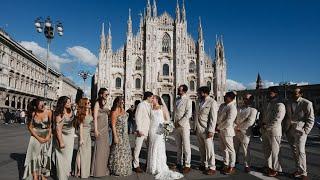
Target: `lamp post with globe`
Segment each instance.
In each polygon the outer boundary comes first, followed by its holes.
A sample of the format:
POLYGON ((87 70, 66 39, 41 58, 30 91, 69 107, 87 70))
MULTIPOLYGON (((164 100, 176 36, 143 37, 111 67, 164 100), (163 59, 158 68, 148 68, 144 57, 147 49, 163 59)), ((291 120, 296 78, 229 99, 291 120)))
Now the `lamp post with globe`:
POLYGON ((49 84, 48 77, 48 73, 49 69, 48 65, 49 57, 49 50, 51 41, 54 37, 54 32, 57 32, 59 36, 62 36, 64 31, 62 23, 59 21, 58 20, 55 24, 51 21, 50 17, 48 17, 44 20, 40 17, 38 17, 35 21, 34 25, 38 33, 44 33, 45 37, 47 41, 47 50, 46 65, 46 69, 45 73, 44 82, 41 83, 44 84, 44 97, 47 102, 48 94, 48 87, 50 83, 49 84))
POLYGON ((89 73, 91 72, 82 70, 81 71, 80 70, 78 74, 83 80, 83 96, 86 97, 85 91, 86 92, 85 86, 85 82, 87 78, 92 76, 93 75, 89 73))

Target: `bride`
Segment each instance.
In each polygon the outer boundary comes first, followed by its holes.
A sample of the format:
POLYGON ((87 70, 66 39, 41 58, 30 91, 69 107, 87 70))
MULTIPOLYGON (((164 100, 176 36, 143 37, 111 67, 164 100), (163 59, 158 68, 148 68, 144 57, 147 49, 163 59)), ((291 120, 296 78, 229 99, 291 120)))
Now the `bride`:
POLYGON ((168 180, 179 179, 183 177, 183 175, 177 172, 171 171, 167 165, 166 149, 165 145, 165 141, 163 131, 163 123, 166 121, 170 122, 170 116, 165 104, 160 97, 155 95, 153 99, 152 105, 153 107, 152 111, 152 115, 149 132, 149 148, 148 146, 147 172, 153 174, 155 177, 155 179, 164 180, 168 180))

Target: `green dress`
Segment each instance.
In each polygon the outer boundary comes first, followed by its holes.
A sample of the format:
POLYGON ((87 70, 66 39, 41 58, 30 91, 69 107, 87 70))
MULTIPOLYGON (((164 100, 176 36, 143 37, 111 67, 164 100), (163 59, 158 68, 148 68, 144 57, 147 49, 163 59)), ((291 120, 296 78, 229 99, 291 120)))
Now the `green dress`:
POLYGON ((92 160, 91 171, 91 175, 95 177, 100 177, 104 176, 109 175, 108 160, 109 162, 109 153, 110 149, 109 142, 109 130, 108 117, 109 109, 106 107, 102 108, 99 108, 97 120, 97 127, 100 134, 100 136, 95 139, 94 147, 93 151, 92 160))
MULTIPOLYGON (((83 135, 82 133, 84 144, 80 146, 80 143, 78 148, 77 157, 80 156, 80 168, 81 178, 88 178, 90 175, 90 171, 91 153, 91 137, 90 133, 91 129, 91 124, 93 120, 93 118, 91 115, 87 115, 84 120, 83 123, 83 135)), ((78 174, 77 169, 78 171, 77 163, 75 163, 75 175, 77 175, 78 174)), ((80 134, 78 137, 80 138, 80 134)))
POLYGON ((110 174, 117 176, 127 176, 132 174, 132 155, 129 141, 128 130, 128 124, 127 119, 128 121, 128 116, 129 115, 125 114, 124 115, 118 116, 116 124, 116 129, 118 136, 119 140, 119 144, 112 144, 110 154, 109 160, 109 164, 110 174))
POLYGON ((57 139, 55 139, 54 150, 53 155, 53 159, 56 169, 56 174, 58 179, 61 180, 67 180, 70 175, 71 169, 71 165, 73 153, 74 145, 75 128, 73 126, 74 119, 74 115, 71 115, 73 116, 69 118, 63 117, 62 120, 57 124, 63 123, 62 132, 62 138, 65 145, 66 146, 62 149, 59 148, 59 144, 57 139))
MULTIPOLYGON (((37 171, 38 175, 43 175, 47 177, 50 176, 51 165, 51 161, 52 143, 51 139, 47 142, 42 144, 33 136, 31 136, 30 139, 28 147, 24 166, 25 168, 24 172, 23 179, 28 179, 32 180, 33 178, 32 173, 37 171)), ((50 122, 47 118, 42 121, 43 122, 39 122, 33 118, 31 121, 33 128, 37 135, 43 138, 44 138, 48 135, 49 131, 50 122)))

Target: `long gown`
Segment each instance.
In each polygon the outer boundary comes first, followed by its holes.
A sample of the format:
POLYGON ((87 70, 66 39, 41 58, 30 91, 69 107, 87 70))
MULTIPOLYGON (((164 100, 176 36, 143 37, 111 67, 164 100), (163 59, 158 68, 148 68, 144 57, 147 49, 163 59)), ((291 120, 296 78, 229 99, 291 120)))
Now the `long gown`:
MULTIPOLYGON (((51 139, 47 142, 42 144, 33 136, 31 136, 30 139, 28 147, 24 166, 25 168, 24 172, 23 179, 28 179, 32 180, 33 178, 32 173, 36 171, 38 175, 43 175, 47 177, 50 176, 51 164, 52 141, 51 139)), ((48 127, 50 126, 50 122, 47 118, 42 121, 43 122, 38 122, 34 119, 30 120, 33 125, 33 129, 39 137, 45 138, 48 135, 49 131, 48 127)))
POLYGON ((164 121, 163 112, 160 108, 159 110, 154 110, 152 111, 152 115, 149 132, 149 144, 148 151, 147 168, 147 172, 153 174, 155 177, 155 179, 164 180, 168 180, 179 179, 183 177, 184 176, 180 173, 169 170, 169 168, 167 165, 166 149, 165 145, 165 141, 163 131, 163 125, 164 121))
POLYGON ((97 120, 98 130, 100 134, 98 138, 95 139, 95 143, 93 152, 91 170, 91 175, 95 177, 100 177, 104 176, 109 175, 109 170, 108 165, 110 149, 109 140, 109 130, 108 117, 109 109, 106 107, 102 108, 104 109, 99 108, 97 120))
MULTIPOLYGON (((79 147, 77 154, 77 157, 79 154, 80 158, 80 168, 81 178, 88 178, 90 175, 90 163, 89 163, 91 160, 91 137, 90 133, 91 129, 91 125, 93 118, 93 117, 89 115, 90 116, 86 116, 83 122, 83 135, 82 133, 84 144, 80 146, 79 147)), ((77 163, 75 163, 75 175, 79 174, 78 173, 77 170, 78 170, 77 163)), ((80 134, 79 137, 80 139, 80 134)))
POLYGON ((55 140, 53 156, 53 160, 56 168, 57 178, 60 180, 67 180, 70 175, 71 169, 72 155, 73 157, 74 141, 75 129, 73 126, 73 124, 75 116, 73 114, 72 117, 68 118, 64 117, 62 119, 59 123, 63 123, 62 132, 62 138, 65 145, 66 146, 62 149, 59 148, 58 140, 56 138, 55 140))
POLYGON ((109 160, 109 166, 110 172, 112 175, 119 176, 127 176, 132 174, 132 155, 129 141, 128 130, 128 121, 127 123, 128 116, 127 114, 123 114, 125 115, 118 116, 116 124, 116 129, 118 136, 119 140, 119 144, 112 144, 111 149, 109 160))

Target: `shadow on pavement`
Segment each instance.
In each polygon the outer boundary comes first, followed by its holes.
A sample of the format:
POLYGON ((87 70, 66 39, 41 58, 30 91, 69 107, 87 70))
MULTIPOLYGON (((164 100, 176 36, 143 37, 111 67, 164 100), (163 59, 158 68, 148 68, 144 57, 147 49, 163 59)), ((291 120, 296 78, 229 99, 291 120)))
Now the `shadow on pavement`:
POLYGON ((24 171, 24 164, 26 155, 24 152, 23 154, 19 153, 11 153, 10 156, 10 158, 16 161, 17 163, 18 170, 19 174, 19 179, 22 179, 24 171))

